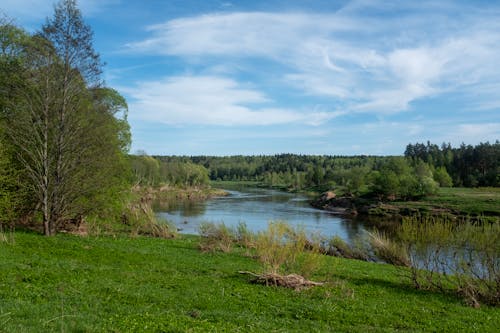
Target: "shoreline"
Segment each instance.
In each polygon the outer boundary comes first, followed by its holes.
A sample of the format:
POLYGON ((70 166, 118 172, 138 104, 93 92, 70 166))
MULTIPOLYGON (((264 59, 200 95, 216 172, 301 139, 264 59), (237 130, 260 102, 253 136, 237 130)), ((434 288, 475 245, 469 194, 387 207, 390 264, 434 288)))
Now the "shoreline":
POLYGON ((373 198, 353 197, 344 196, 338 197, 332 192, 325 192, 310 202, 311 206, 337 214, 351 217, 364 216, 382 218, 387 218, 401 221, 404 217, 415 216, 430 216, 446 218, 459 221, 467 220, 473 222, 481 222, 500 223, 500 213, 499 209, 479 209, 481 203, 493 204, 499 200, 498 198, 492 199, 485 199, 476 203, 477 207, 471 202, 470 196, 460 196, 463 189, 458 188, 453 190, 446 190, 446 193, 454 193, 453 202, 442 193, 432 197, 426 197, 419 200, 405 201, 381 201, 373 198), (465 207, 465 203, 470 204, 465 207))

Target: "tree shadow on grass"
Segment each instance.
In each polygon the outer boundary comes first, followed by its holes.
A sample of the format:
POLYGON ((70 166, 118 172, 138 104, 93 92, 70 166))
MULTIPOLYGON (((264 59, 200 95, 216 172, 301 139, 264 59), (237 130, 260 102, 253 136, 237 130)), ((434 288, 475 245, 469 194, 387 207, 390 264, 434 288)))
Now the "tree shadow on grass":
POLYGON ((401 281, 390 281, 383 279, 371 277, 350 277, 342 276, 341 278, 355 286, 379 287, 390 291, 400 295, 430 298, 436 299, 437 296, 441 301, 453 303, 462 302, 461 298, 451 289, 446 290, 424 289, 418 289, 412 285, 408 278, 401 276, 401 281))

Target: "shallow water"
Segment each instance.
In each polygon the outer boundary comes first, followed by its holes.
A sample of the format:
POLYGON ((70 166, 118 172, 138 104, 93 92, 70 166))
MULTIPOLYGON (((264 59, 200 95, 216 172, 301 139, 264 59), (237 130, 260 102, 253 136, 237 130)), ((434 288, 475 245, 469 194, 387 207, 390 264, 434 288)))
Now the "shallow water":
POLYGON ((313 208, 308 204, 308 198, 300 194, 294 194, 273 190, 248 187, 228 190, 229 196, 221 197, 202 202, 186 201, 182 202, 164 203, 156 209, 160 217, 173 222, 182 233, 191 234, 197 234, 200 223, 204 222, 223 223, 228 226, 236 226, 243 221, 252 232, 266 229, 269 221, 285 221, 294 226, 301 226, 309 232, 329 237, 336 235, 349 242, 355 237, 363 233, 370 228, 368 224, 331 213, 313 208))

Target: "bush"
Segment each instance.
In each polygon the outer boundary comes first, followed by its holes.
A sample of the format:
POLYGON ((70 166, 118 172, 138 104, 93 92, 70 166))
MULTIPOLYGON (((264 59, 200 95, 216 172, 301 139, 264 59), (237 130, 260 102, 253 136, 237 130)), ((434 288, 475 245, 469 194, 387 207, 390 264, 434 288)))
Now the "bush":
POLYGON ((158 219, 152 207, 152 200, 145 200, 141 197, 131 201, 129 204, 128 211, 122 217, 122 223, 129 228, 132 236, 145 235, 162 238, 175 238, 177 235, 177 230, 176 226, 165 220, 158 220, 158 219))
POLYGON ((435 171, 433 175, 434 179, 438 183, 440 187, 451 187, 453 186, 453 182, 445 167, 440 167, 435 170, 435 171))
POLYGON ((212 252, 216 251, 229 252, 232 250, 233 245, 237 239, 236 233, 233 229, 228 227, 223 223, 217 225, 213 223, 205 222, 199 225, 199 232, 201 237, 200 244, 200 249, 205 252, 212 252))
POLYGON ((350 259, 368 260, 369 256, 366 249, 364 247, 361 240, 358 240, 358 242, 352 246, 346 243, 343 239, 338 236, 333 236, 329 241, 325 250, 325 254, 350 259))
POLYGON ((275 274, 296 273, 300 274, 305 277, 309 276, 314 272, 318 270, 322 265, 324 258, 320 251, 321 247, 319 243, 309 240, 304 230, 300 228, 294 228, 281 220, 276 222, 269 222, 267 230, 257 234, 255 246, 257 254, 263 266, 265 273, 275 274))
POLYGON ((457 222, 442 218, 422 217, 413 217, 404 219, 398 234, 401 244, 405 247, 410 259, 410 269, 412 281, 417 288, 422 288, 444 290, 450 288, 463 295, 469 304, 477 306, 481 303, 500 306, 500 225, 496 223, 481 223, 473 224, 467 221, 457 222))
POLYGON ((410 267, 410 260, 408 255, 404 248, 397 242, 392 241, 387 235, 376 230, 369 233, 369 241, 372 248, 376 256, 380 259, 388 263, 392 264, 396 266, 410 267))

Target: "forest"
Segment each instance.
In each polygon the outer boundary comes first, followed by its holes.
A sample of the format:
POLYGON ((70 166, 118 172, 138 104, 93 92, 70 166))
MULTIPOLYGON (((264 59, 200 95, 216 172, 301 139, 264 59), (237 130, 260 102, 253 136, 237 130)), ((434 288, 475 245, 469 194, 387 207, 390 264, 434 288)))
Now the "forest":
POLYGON ((500 186, 500 141, 493 144, 487 142, 473 146, 464 144, 457 148, 452 148, 450 144, 442 144, 441 148, 435 144, 427 143, 408 144, 403 156, 322 156, 287 154, 282 154, 271 156, 228 156, 224 157, 212 156, 134 156, 134 174, 149 185, 164 182, 171 183, 182 183, 188 185, 207 185, 210 181, 256 181, 265 186, 282 188, 292 191, 312 190, 316 191, 339 190, 351 195, 370 195, 388 199, 412 199, 434 193, 438 187, 468 187, 487 186, 496 187, 500 186))

